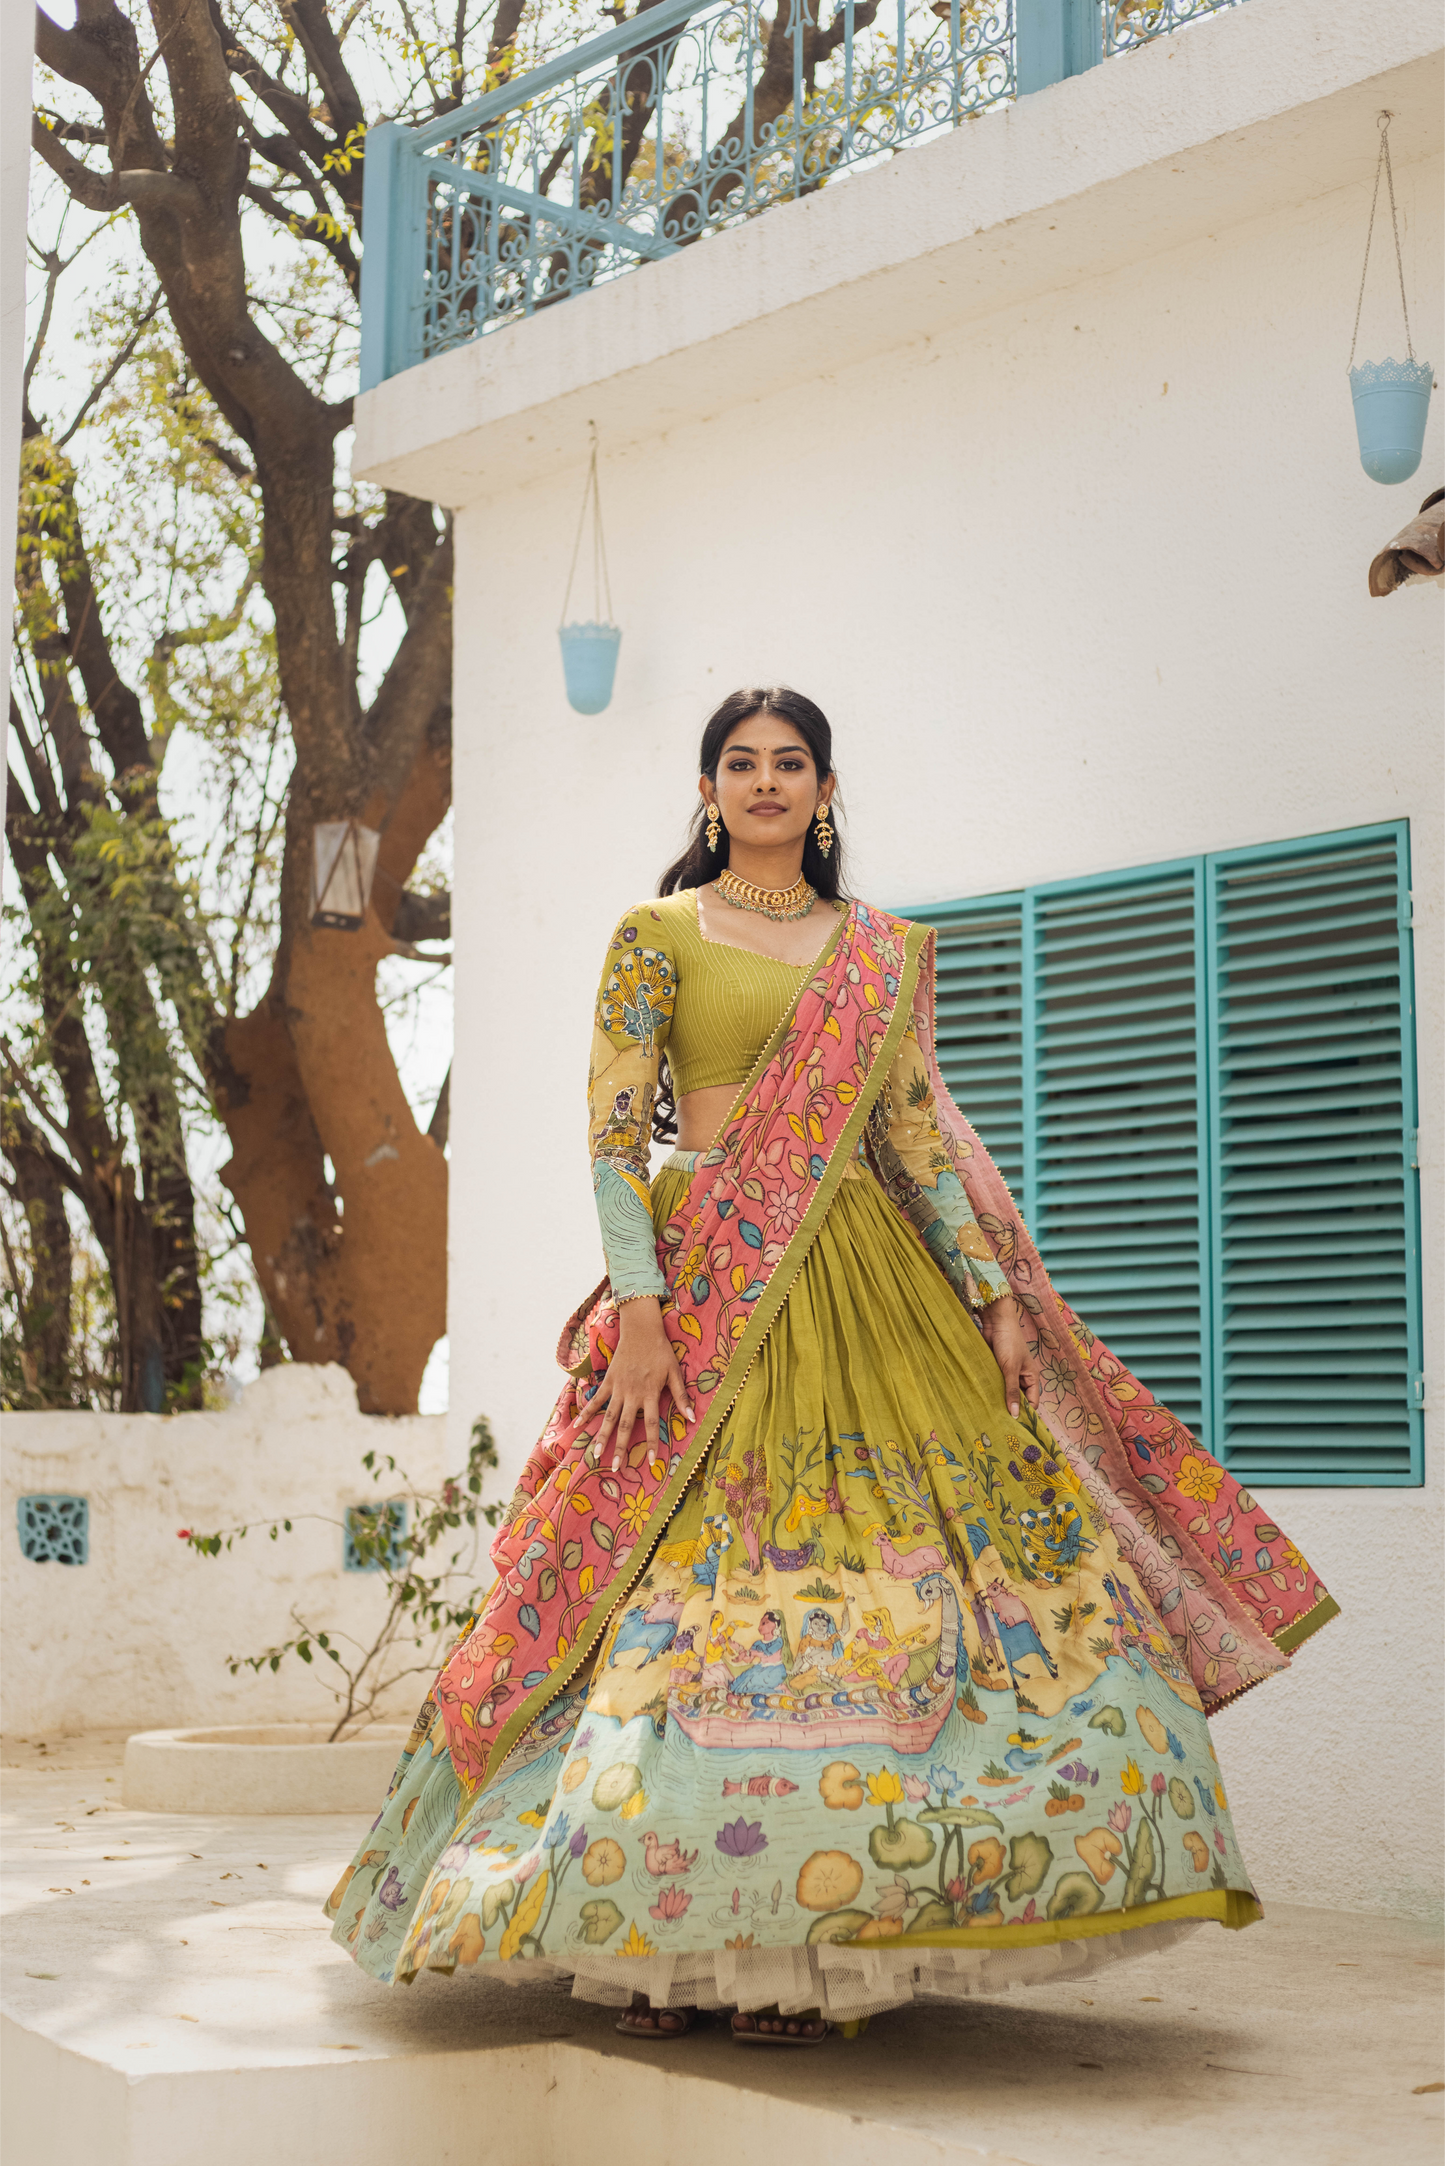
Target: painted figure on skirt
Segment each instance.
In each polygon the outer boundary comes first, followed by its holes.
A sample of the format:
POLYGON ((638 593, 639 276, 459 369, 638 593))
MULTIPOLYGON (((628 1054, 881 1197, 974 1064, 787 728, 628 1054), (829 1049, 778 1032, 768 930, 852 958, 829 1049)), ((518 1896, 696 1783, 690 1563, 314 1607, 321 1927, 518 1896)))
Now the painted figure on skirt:
POLYGON ((993 1159, 946 1093, 935 1055, 932 931, 843 896, 828 723, 797 693, 735 693, 707 724, 695 832, 684 856, 613 932, 600 976, 590 1088, 593 1179, 609 1276, 562 1332, 564 1386, 492 1548, 498 1577, 425 1701, 381 1812, 328 1904, 336 1938, 384 1983, 486 1964, 504 1982, 564 1976, 636 2034, 679 2035, 700 2009, 727 2008, 741 2043, 802 2045, 914 1999, 959 1997, 1090 1969, 1176 1941, 1209 1920, 1236 1929, 1258 1917, 1205 1716, 1276 1672, 1337 1607, 1285 1535, 1056 1294, 993 1159), (650 1144, 680 1144, 650 1179, 650 1144))

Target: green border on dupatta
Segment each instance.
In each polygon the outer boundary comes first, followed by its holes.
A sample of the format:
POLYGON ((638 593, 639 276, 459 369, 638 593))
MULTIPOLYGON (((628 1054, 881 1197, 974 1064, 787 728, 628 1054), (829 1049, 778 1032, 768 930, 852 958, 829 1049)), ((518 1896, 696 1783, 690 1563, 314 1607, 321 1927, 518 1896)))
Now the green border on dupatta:
MULTIPOLYGON (((838 1137, 808 1209, 758 1301, 690 1449, 656 1499, 646 1532, 623 1568, 600 1594, 571 1648, 542 1685, 535 1686, 499 1730, 482 1777, 474 1789, 461 1786, 467 1803, 484 1794, 514 1745, 546 1705, 562 1691, 598 1643, 614 1609, 645 1571, 657 1544, 721 1428, 821 1226, 913 1012, 913 998, 922 951, 934 932, 932 926, 910 921, 904 933, 904 954, 893 1011, 870 1073, 838 1137)), ((723 1128, 735 1119, 783 1042, 799 1002, 816 978, 816 968, 799 988, 760 1056, 723 1128)))
POLYGON ((1340 1605, 1330 1594, 1324 1593, 1318 1603, 1308 1612, 1272 1636, 1272 1642, 1281 1652, 1291 1653, 1340 1614, 1340 1605))

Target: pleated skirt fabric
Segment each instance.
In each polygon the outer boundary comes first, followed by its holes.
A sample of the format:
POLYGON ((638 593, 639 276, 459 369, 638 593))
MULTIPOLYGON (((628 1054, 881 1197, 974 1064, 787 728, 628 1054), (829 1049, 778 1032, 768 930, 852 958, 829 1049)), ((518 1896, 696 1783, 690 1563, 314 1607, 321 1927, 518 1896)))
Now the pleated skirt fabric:
MULTIPOLYGON (((604 1637, 474 1800, 457 1783, 439 1719, 411 1739, 388 1800, 328 1904, 335 1937, 379 1980, 483 1966, 511 1984, 567 1976, 582 1997, 623 2006, 639 1991, 659 2005, 818 2008, 840 2021, 924 1997, 957 1998, 1089 1970, 1179 1939, 1208 1919, 1236 1928, 1258 1916, 1199 1700, 1166 1625, 1032 1411, 1011 1419, 989 1345, 906 1223, 861 1166, 851 1166, 698 1476, 614 1609, 604 1637)), ((658 1228, 682 1203, 693 1160, 676 1153, 652 1187, 658 1228)))

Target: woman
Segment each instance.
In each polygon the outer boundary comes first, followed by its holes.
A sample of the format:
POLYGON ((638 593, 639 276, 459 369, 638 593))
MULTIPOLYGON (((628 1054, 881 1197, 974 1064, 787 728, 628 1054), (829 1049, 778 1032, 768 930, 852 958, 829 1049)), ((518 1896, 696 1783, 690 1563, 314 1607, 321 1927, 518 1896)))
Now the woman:
POLYGON ((593 1176, 609 1277, 566 1327, 558 1354, 569 1378, 494 1543, 497 1580, 424 1705, 379 1819, 328 1905, 337 1939, 384 1982, 486 1962, 508 1983, 564 1975, 636 2035, 678 2036, 701 2008, 729 2007, 741 2043, 807 2045, 912 1999, 987 1993, 1159 1948, 1209 1919, 1240 1928, 1260 1915, 1236 1842, 1204 1715, 1277 1670, 1336 1607, 1279 1529, 1058 1299, 989 1154, 946 1096, 933 1052, 933 934, 843 896, 829 724, 805 697, 775 689, 734 693, 706 726, 694 833, 655 900, 625 914, 602 965, 590 1083, 593 1176), (650 1181, 651 1138, 679 1143, 650 1181))

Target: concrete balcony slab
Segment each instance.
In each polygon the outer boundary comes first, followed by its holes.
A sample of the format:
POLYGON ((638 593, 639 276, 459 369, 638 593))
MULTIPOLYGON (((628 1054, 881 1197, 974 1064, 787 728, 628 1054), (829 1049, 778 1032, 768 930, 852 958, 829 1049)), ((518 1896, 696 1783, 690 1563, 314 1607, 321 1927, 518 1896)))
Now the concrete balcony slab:
POLYGON ((792 2054, 740 2053, 718 2025, 674 2045, 638 2046, 616 2037, 610 2014, 553 1988, 511 1990, 469 1973, 390 1993, 366 1980, 331 1942, 318 1907, 360 1832, 351 1818, 201 1818, 128 1812, 120 1806, 121 1740, 30 1741, 10 1751, 3 1821, 8 1866, 3 2119, 6 2158, 35 2166, 378 2166, 422 2156, 434 2166, 550 2166, 566 2158, 597 2166, 731 2166, 758 2158, 805 2166, 1149 2166, 1172 2156, 1196 2166, 1433 2166, 1440 2154, 1440 1944, 1422 1925, 1357 1914, 1271 1906, 1266 1923, 1236 1937, 1208 1928, 1171 1956, 1144 1959, 1086 1982, 879 2019, 863 2041, 792 2054))
POLYGON ((612 456, 682 426, 1028 300, 1368 179, 1377 152, 1376 112, 1393 109, 1396 162, 1431 156, 1440 146, 1442 43, 1438 14, 1415 0, 1254 0, 1018 101, 805 198, 403 372, 357 399, 355 467, 366 479, 460 508, 584 461, 594 419, 612 456))

